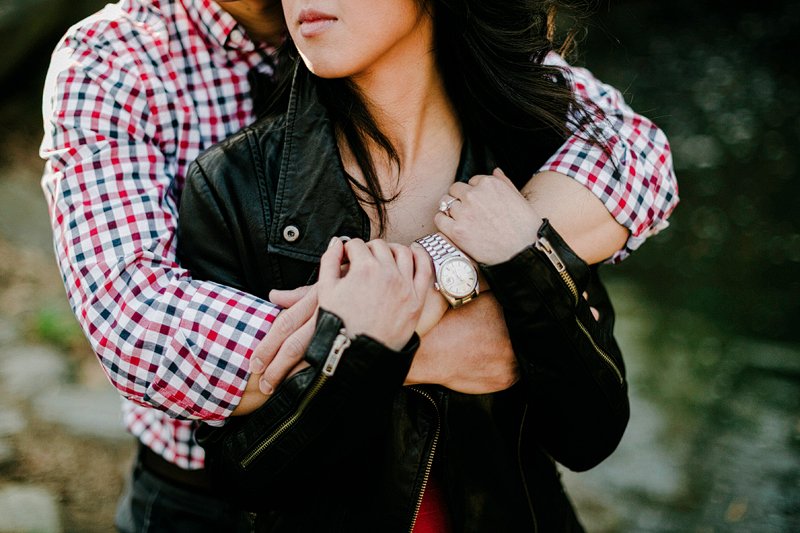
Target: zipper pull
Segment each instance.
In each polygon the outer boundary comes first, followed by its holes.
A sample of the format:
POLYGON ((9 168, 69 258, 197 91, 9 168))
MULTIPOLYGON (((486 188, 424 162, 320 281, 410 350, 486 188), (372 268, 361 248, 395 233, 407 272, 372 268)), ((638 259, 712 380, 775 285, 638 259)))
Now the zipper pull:
POLYGON ((351 341, 347 336, 344 328, 342 328, 337 336, 334 340, 333 344, 323 367, 323 374, 329 377, 333 376, 340 361, 342 355, 347 348, 351 345, 351 341))
POLYGON ((565 272, 566 268, 564 264, 549 242, 544 236, 540 236, 538 240, 534 243, 537 250, 543 252, 554 266, 559 273, 565 272))

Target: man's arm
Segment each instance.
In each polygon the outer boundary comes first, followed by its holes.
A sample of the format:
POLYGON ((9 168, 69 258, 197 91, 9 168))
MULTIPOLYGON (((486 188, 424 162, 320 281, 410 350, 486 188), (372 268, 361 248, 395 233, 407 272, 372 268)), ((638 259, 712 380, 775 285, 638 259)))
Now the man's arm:
MULTIPOLYGON (((544 62, 562 67, 578 99, 586 103, 605 147, 596 146, 578 131, 558 150, 523 189, 539 213, 550 220, 566 241, 585 261, 593 263, 610 258, 612 262, 619 262, 642 244, 645 240, 668 226, 667 219, 678 203, 678 187, 673 167, 670 146, 664 133, 652 121, 630 109, 619 91, 595 78, 589 70, 570 66, 556 53, 550 53, 544 62), (602 214, 597 203, 591 201, 593 195, 612 217, 630 233, 623 247, 614 247, 616 237, 590 225, 602 214), (586 188, 592 195, 571 200, 570 185, 550 173, 562 174, 586 188), (589 241, 598 236, 604 244, 600 247, 592 246, 589 241), (556 181, 563 181, 563 187, 559 186, 556 181)), ((612 228, 604 223, 603 228, 612 228)))
MULTIPOLYGON (((214 283, 196 282, 175 262, 175 228, 177 220, 175 163, 162 153, 159 136, 169 132, 169 125, 155 122, 170 114, 147 97, 154 76, 145 76, 123 48, 115 53, 111 36, 107 45, 71 39, 63 43, 54 55, 46 84, 44 106, 45 136, 40 154, 48 161, 42 183, 51 216, 58 263, 73 310, 112 383, 126 398, 163 411, 174 417, 218 420, 227 417, 239 402, 246 383, 249 356, 278 312, 268 302, 214 283)), ((92 34, 101 35, 109 28, 91 27, 92 34)))
POLYGON ((546 171, 535 175, 522 190, 535 212, 548 219, 580 257, 589 264, 598 263, 614 255, 624 247, 629 238, 629 230, 617 222, 599 198, 573 178, 557 172, 546 171))

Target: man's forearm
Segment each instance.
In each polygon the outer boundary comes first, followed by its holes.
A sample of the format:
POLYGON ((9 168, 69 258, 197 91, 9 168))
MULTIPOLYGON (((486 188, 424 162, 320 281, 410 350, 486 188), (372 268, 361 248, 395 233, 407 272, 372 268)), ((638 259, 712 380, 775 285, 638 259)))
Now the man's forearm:
POLYGON ((463 307, 448 311, 436 327, 422 337, 420 346, 406 380, 405 385, 428 383, 439 384, 460 392, 473 394, 488 393, 506 389, 518 379, 516 361, 500 306, 489 292, 463 307))

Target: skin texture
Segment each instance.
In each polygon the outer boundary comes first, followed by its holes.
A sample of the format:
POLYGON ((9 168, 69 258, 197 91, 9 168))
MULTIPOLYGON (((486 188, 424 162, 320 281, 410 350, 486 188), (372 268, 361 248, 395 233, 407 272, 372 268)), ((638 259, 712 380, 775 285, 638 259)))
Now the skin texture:
POLYGON ((316 1, 294 0, 283 0, 283 7, 287 27, 304 62, 310 71, 322 78, 350 78, 356 81, 382 69, 384 64, 393 64, 430 35, 430 19, 422 13, 416 0, 371 0, 369 5, 360 0, 353 1, 321 0, 316 1), (312 9, 322 15, 324 22, 305 21, 301 20, 304 11, 312 9))
MULTIPOLYGON (((310 70, 323 77, 349 76, 367 98, 377 124, 396 147, 402 163, 399 174, 378 155, 376 168, 385 191, 401 193, 398 200, 390 204, 388 241, 405 243, 438 229, 480 262, 493 263, 506 259, 533 242, 542 217, 546 216, 581 257, 592 263, 609 257, 624 244, 628 234, 611 216, 599 199, 570 178, 551 172, 535 175, 520 194, 502 175, 474 177, 469 185, 452 183, 461 144, 459 125, 447 100, 433 60, 431 21, 418 11, 415 0, 285 0, 288 28, 310 70), (322 31, 303 36, 300 10, 312 7, 331 20, 322 31), (452 219, 435 213, 441 199, 460 198, 451 209, 452 219)), ((500 308, 489 292, 459 310, 448 310, 443 298, 430 287, 416 327, 423 341, 405 383, 436 383, 466 393, 486 393, 505 389, 517 380, 517 369, 500 308)), ((303 355, 313 332, 319 290, 303 288, 295 291, 272 291, 270 300, 285 307, 251 358, 251 375, 245 394, 233 415, 245 414, 260 406, 286 376, 304 367, 303 355)), ((348 172, 358 179, 359 173, 342 146, 342 159, 348 172)))

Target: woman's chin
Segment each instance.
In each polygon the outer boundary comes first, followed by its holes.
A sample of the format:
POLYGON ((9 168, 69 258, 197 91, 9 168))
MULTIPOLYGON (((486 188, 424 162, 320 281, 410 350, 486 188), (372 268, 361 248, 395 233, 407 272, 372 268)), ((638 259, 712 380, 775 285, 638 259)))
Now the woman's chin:
POLYGON ((342 78, 348 77, 354 74, 353 69, 343 67, 340 57, 337 61, 321 58, 311 57, 300 52, 301 57, 308 70, 318 77, 327 79, 342 78))

